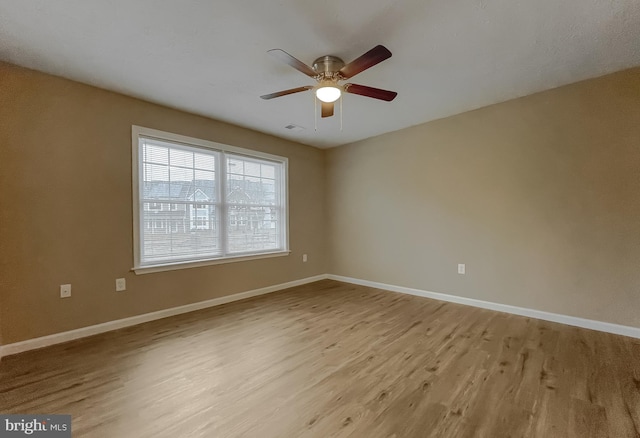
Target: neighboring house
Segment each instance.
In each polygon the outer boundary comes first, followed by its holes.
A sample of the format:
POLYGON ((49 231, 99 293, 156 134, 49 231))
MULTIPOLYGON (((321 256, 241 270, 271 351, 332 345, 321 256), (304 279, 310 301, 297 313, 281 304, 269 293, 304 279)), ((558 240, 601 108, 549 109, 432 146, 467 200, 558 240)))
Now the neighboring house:
POLYGON ((143 218, 145 225, 145 230, 154 234, 184 233, 199 229, 211 229, 213 225, 212 216, 213 208, 210 204, 215 197, 215 185, 213 181, 201 180, 194 181, 146 181, 143 188, 144 209, 143 218))
POLYGON ((194 193, 189 196, 189 201, 192 201, 189 205, 189 212, 188 219, 190 230, 201 229, 205 229, 205 230, 214 228, 214 206, 209 204, 214 201, 213 196, 208 196, 200 187, 196 188, 194 193))
MULTIPOLYGON (((216 209, 216 189, 215 182, 210 180, 197 180, 193 181, 146 181, 143 190, 144 207, 143 216, 146 231, 155 234, 186 233, 201 230, 215 230, 217 226, 216 209)), ((230 183, 231 192, 228 197, 228 226, 233 231, 244 232, 276 228, 273 204, 274 198, 273 189, 258 182, 233 179, 230 183)))

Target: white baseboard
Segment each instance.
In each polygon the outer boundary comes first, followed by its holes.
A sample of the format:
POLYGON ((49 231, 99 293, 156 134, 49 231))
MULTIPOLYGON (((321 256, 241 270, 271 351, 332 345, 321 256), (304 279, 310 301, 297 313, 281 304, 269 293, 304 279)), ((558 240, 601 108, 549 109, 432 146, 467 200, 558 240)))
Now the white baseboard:
POLYGON ((428 298, 492 310, 512 314, 548 321, 604 332, 636 338, 640 339, 640 328, 627 326, 570 316, 491 302, 410 288, 330 274, 326 278, 347 283, 365 286, 428 298))
POLYGON ((0 345, 0 357, 11 355, 69 341, 139 324, 181 314, 228 303, 274 292, 285 289, 310 283, 328 278, 326 274, 298 280, 212 299, 126 318, 41 337, 4 345, 0 345))
POLYGON ((616 334, 640 339, 640 328, 627 326, 519 307, 474 299, 393 285, 331 274, 323 274, 315 276, 280 284, 172 308, 99 324, 78 329, 0 346, 0 357, 11 355, 98 334, 168 317, 216 306, 322 280, 328 279, 438 300, 450 302, 549 321, 604 332, 616 334))

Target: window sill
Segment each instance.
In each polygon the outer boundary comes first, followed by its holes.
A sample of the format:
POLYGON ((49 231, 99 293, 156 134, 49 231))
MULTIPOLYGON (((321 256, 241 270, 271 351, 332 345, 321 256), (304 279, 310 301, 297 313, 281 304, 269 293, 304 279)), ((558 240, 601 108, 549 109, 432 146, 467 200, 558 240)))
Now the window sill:
POLYGON ((258 254, 227 257, 225 258, 194 261, 179 262, 153 265, 140 266, 132 268, 136 275, 168 271, 193 268, 205 266, 222 264, 245 261, 255 260, 275 257, 288 256, 291 251, 288 250, 282 251, 258 254))

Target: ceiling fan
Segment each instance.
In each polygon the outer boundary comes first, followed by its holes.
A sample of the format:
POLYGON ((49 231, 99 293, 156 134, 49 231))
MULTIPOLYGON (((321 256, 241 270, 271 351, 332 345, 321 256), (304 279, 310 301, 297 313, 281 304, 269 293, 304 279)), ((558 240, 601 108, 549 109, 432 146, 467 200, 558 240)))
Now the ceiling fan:
POLYGON ((386 101, 391 101, 397 96, 396 92, 350 83, 341 85, 340 82, 349 79, 367 69, 391 57, 391 52, 384 46, 378 45, 361 56, 348 64, 338 57, 328 55, 315 59, 312 68, 281 49, 273 49, 268 51, 269 54, 315 80, 319 83, 314 86, 305 86, 281 91, 261 96, 262 99, 269 99, 314 89, 316 96, 322 103, 321 117, 331 117, 334 113, 334 104, 341 96, 342 92, 360 95, 386 101))

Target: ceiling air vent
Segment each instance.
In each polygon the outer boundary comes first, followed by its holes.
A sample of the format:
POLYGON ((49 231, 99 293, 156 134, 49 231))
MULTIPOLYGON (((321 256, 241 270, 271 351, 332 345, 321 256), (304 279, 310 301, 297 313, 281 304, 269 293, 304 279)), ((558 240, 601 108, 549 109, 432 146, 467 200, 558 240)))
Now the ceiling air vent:
POLYGON ((288 124, 290 125, 285 126, 285 130, 286 129, 293 131, 300 131, 304 130, 304 128, 293 124, 288 124))

